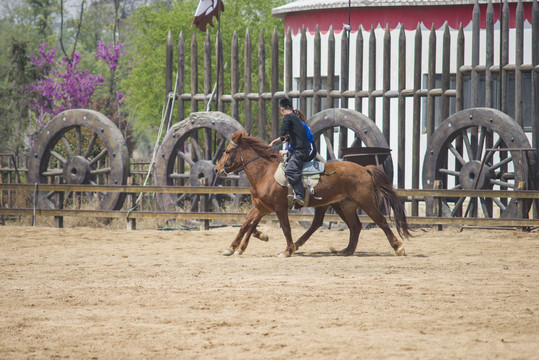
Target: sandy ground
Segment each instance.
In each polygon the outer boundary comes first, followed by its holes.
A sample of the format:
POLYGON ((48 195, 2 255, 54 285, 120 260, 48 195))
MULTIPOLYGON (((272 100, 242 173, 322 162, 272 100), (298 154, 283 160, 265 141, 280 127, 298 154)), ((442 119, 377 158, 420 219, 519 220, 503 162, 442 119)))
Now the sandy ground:
MULTIPOLYGON (((226 227, 205 231, 112 230, 88 228, 55 229, 46 227, 0 226, 0 359, 52 358, 99 359, 366 359, 408 358, 413 359, 493 359, 538 359, 539 349, 539 234, 508 230, 415 230, 415 237, 407 242, 408 257, 396 257, 379 229, 363 230, 355 257, 336 256, 328 250, 332 246, 342 248, 348 243, 348 231, 321 230, 291 259, 278 259, 275 255, 285 247, 281 230, 268 224, 260 226, 271 236, 269 244, 253 239, 246 253, 240 257, 224 257, 219 255, 232 239, 238 228, 226 227)), ((293 229, 296 239, 303 229, 298 226, 293 229)))

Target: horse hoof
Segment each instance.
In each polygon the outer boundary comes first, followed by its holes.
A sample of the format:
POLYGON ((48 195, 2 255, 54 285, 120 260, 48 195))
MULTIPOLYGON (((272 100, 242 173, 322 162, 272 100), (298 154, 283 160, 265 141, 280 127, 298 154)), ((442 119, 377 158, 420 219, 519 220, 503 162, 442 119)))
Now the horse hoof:
POLYGON ((402 246, 398 247, 395 251, 396 255, 401 256, 406 256, 406 252, 404 247, 402 246))
POLYGON ((233 251, 229 249, 228 249, 222 252, 223 257, 224 256, 231 256, 233 253, 233 251))
POLYGON ((236 256, 240 256, 243 254, 239 251, 235 251, 233 255, 236 256))
POLYGON ((290 257, 290 256, 284 253, 280 253, 278 256, 278 258, 286 258, 290 257))
POLYGON ((269 236, 267 234, 263 233, 263 235, 262 233, 259 239, 265 242, 268 242, 269 240, 269 236))

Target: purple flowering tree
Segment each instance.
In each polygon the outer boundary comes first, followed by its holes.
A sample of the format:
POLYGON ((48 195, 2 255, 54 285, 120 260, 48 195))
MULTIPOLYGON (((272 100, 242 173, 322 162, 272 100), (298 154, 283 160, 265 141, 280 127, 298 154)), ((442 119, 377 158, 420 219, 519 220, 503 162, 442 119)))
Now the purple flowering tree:
POLYGON ((87 70, 78 70, 77 66, 80 60, 80 53, 72 53, 69 61, 65 56, 60 60, 56 62, 56 49, 52 47, 48 48, 47 43, 42 43, 37 54, 29 57, 31 63, 40 75, 36 83, 29 86, 26 90, 34 93, 35 95, 29 102, 30 111, 34 114, 35 119, 34 134, 45 126, 48 118, 57 114, 67 109, 76 108, 87 108, 92 102, 92 97, 97 87, 103 85, 103 78, 99 75, 93 75, 87 70))

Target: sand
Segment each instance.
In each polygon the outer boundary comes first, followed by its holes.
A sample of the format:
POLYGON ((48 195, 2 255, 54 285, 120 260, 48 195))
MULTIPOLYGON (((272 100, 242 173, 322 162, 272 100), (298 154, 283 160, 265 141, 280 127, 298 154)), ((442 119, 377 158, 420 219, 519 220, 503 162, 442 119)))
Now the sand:
MULTIPOLYGON (((356 255, 349 257, 336 256, 329 251, 330 247, 344 248, 348 241, 348 231, 321 229, 293 258, 279 259, 275 256, 286 247, 281 230, 270 224, 260 226, 271 237, 267 244, 254 238, 242 257, 226 257, 219 255, 232 240, 238 228, 226 227, 204 231, 112 230, 96 228, 57 229, 49 227, 0 226, 0 359, 56 358, 95 359, 343 359, 469 359, 473 358, 534 359, 539 353, 539 234, 508 230, 447 230, 418 229, 406 245, 408 257, 396 257, 379 229, 363 230, 356 255)), ((304 229, 295 224, 293 234, 296 239, 304 229)))

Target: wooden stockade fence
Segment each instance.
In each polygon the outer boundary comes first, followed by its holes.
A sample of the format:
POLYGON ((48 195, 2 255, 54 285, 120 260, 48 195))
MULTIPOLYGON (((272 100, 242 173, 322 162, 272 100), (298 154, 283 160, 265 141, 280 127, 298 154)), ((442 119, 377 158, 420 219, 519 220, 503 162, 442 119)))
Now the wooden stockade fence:
MULTIPOLYGON (((494 191, 420 190, 422 157, 425 144, 435 131, 438 124, 436 119, 444 120, 453 113, 466 108, 483 106, 509 112, 517 124, 528 132, 534 149, 539 149, 539 10, 537 0, 525 4, 520 0, 512 11, 506 0, 498 13, 500 19, 495 19, 495 9, 491 2, 474 6, 471 28, 461 26, 454 32, 447 24, 441 29, 427 28, 419 23, 415 31, 407 31, 402 27, 395 29, 359 29, 354 33, 338 36, 331 28, 326 36, 316 29, 312 35, 303 28, 297 41, 289 29, 284 35, 284 52, 281 48, 280 35, 274 29, 268 46, 265 32, 256 33, 257 42, 253 43, 251 34, 246 30, 241 55, 239 35, 234 33, 229 54, 224 54, 222 37, 218 33, 213 47, 210 31, 206 32, 201 57, 195 33, 188 44, 182 31, 175 47, 169 32, 166 51, 165 84, 167 119, 174 115, 178 121, 185 119, 189 113, 210 109, 221 111, 240 121, 247 130, 266 140, 277 137, 280 125, 278 100, 286 96, 297 99, 301 112, 315 114, 327 108, 337 107, 348 108, 364 113, 378 125, 389 144, 394 144, 396 183, 399 195, 412 203, 410 222, 418 224, 537 226, 537 220, 519 219, 492 219, 419 217, 419 205, 426 196, 438 197, 479 196, 538 200, 537 191, 494 191), (525 25, 524 7, 532 12, 529 25, 525 25), (299 75, 295 74, 293 59, 299 60, 299 75), (529 93, 523 93, 523 83, 529 80, 529 93), (203 66, 203 79, 198 78, 198 66, 203 66), (250 60, 256 51, 256 65, 250 60), (216 66, 212 67, 212 56, 216 56, 216 66), (312 68, 312 78, 308 75, 307 68, 312 68), (213 87, 216 79, 217 86, 214 96, 213 87), (516 24, 510 32, 510 22, 516 24), (178 55, 174 62, 174 47, 178 55), (382 48, 382 54, 377 54, 377 48, 382 48), (186 46, 191 50, 187 58, 186 46), (412 136, 405 136, 410 128, 412 136), (340 47, 340 57, 335 56, 340 47)), ((223 214, 127 211, 36 210, 37 214, 56 216, 91 216, 135 219, 143 217, 212 219, 234 217, 240 222, 245 214, 223 214)), ((98 187, 91 191, 109 191, 154 193, 165 192, 223 193, 227 188, 153 187, 98 187)), ((29 215, 34 213, 34 209, 1 208, 0 215, 14 214, 29 215)), ((518 188, 537 188, 538 173, 533 168, 532 181, 518 188)), ((0 194, 8 194, 20 185, 12 184, 0 184, 0 194)), ((140 168, 132 173, 132 184, 140 184, 144 171, 140 168)), ((310 216, 293 214, 293 218, 309 220, 310 216)), ((237 194, 246 193, 246 189, 229 188, 237 194)), ((38 185, 42 189, 51 185, 38 185)))

